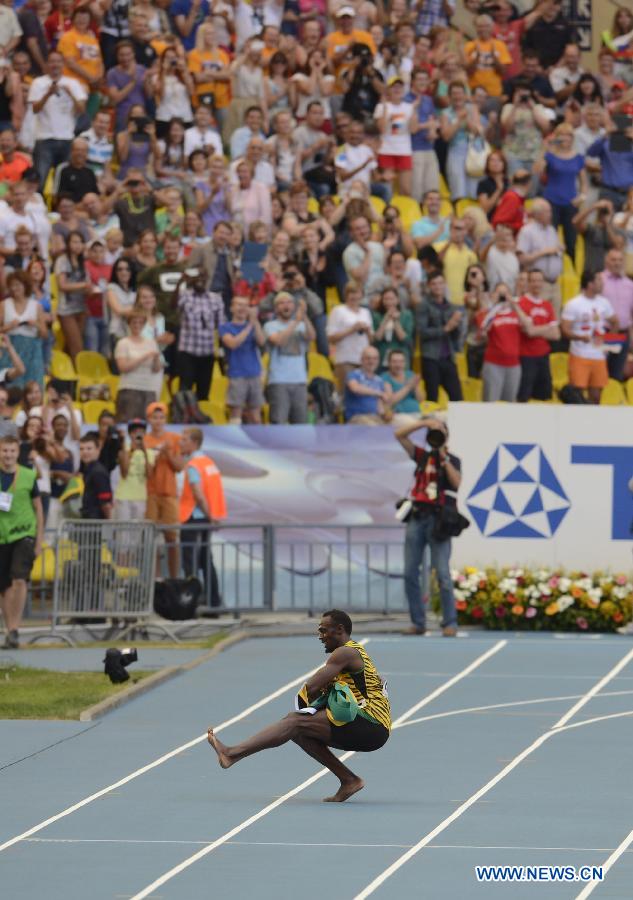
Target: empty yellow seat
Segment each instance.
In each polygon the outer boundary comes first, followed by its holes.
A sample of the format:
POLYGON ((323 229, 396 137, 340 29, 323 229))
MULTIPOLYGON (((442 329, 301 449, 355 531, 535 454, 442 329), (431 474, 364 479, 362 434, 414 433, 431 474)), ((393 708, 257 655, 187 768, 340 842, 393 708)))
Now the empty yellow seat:
POLYGON ((404 230, 408 232, 413 224, 420 219, 421 215, 420 205, 411 197, 399 195, 394 195, 392 199, 391 205, 398 209, 404 230))
POLYGON ((460 378, 463 396, 465 401, 470 402, 481 402, 483 394, 483 383, 481 379, 465 377, 460 378))
POLYGON ((375 212, 380 216, 383 214, 386 204, 381 198, 374 195, 370 195, 370 202, 375 212))
POLYGON ((63 380, 77 380, 77 374, 71 358, 68 354, 59 350, 53 349, 51 356, 51 365, 50 370, 53 377, 63 380))
POLYGON ((308 352, 308 383, 315 377, 320 377, 332 382, 334 382, 332 368, 329 360, 324 356, 318 353, 312 352, 308 352))
POLYGON ((610 378, 606 387, 603 389, 600 400, 600 405, 626 405, 626 399, 623 386, 620 382, 610 378))
POLYGON ((629 405, 633 405, 633 378, 629 378, 626 383, 626 393, 629 405))
POLYGON ((83 413, 84 419, 87 424, 97 424, 100 414, 105 410, 106 410, 114 415, 115 411, 115 404, 112 402, 96 400, 91 400, 83 403, 83 413))
POLYGON ((98 381, 103 381, 111 374, 109 365, 107 360, 104 356, 97 352, 84 350, 78 353, 76 359, 76 367, 78 375, 98 381))
POLYGON ((557 352, 550 355, 550 369, 554 388, 558 390, 568 383, 568 353, 564 352, 557 352))

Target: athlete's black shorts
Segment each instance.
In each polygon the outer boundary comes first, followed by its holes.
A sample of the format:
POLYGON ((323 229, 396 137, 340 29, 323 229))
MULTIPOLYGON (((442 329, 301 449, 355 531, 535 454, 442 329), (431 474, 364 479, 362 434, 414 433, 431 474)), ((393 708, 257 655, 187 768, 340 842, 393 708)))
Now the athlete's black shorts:
POLYGON ((390 733, 383 725, 372 722, 358 714, 353 721, 345 725, 337 726, 330 723, 331 739, 328 745, 336 749, 349 750, 361 752, 370 752, 381 748, 389 738, 390 733))
POLYGON ((0 592, 6 591, 14 580, 29 580, 35 557, 35 541, 33 537, 27 536, 11 543, 0 544, 0 592))

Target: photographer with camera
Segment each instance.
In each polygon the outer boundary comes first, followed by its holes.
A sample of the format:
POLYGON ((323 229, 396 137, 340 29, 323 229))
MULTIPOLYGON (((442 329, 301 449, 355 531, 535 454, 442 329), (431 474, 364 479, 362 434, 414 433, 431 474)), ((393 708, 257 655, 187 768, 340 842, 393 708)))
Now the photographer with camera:
POLYGON ((342 109, 367 124, 373 117, 374 109, 383 96, 385 89, 383 78, 373 65, 373 53, 365 43, 354 43, 347 56, 348 66, 340 77, 340 81, 344 95, 342 109))
POLYGON ((426 630, 426 612, 421 597, 420 570, 426 546, 430 547, 432 567, 435 571, 439 585, 442 610, 442 634, 447 637, 455 637, 457 633, 457 620, 454 594, 450 569, 451 537, 459 534, 466 522, 457 511, 455 495, 461 483, 461 460, 448 450, 448 428, 442 420, 426 416, 417 422, 404 426, 395 432, 396 438, 416 465, 414 485, 407 500, 399 508, 398 518, 406 523, 404 566, 405 589, 412 625, 404 634, 423 635, 426 630), (426 428, 426 442, 424 447, 416 446, 411 439, 411 435, 422 428, 426 428))
POLYGON ((155 450, 145 448, 144 441, 147 425, 144 419, 136 418, 129 421, 127 428, 129 441, 126 445, 124 437, 120 436, 120 448, 118 452, 118 463, 120 470, 120 478, 114 492, 114 503, 113 518, 120 521, 141 521, 146 517, 147 489, 148 479, 152 473, 154 461, 157 454, 155 450))

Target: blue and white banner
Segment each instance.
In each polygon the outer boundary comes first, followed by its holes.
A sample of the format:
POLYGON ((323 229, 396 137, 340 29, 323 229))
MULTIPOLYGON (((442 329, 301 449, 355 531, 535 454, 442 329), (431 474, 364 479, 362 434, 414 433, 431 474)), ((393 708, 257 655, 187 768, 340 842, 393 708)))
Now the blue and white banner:
POLYGON ((452 404, 449 415, 452 448, 463 459, 463 480, 460 492, 460 505, 473 524, 455 543, 454 560, 461 565, 542 565, 584 570, 631 569, 633 497, 628 485, 633 475, 633 411, 628 407, 600 407, 545 405, 477 404, 452 404))

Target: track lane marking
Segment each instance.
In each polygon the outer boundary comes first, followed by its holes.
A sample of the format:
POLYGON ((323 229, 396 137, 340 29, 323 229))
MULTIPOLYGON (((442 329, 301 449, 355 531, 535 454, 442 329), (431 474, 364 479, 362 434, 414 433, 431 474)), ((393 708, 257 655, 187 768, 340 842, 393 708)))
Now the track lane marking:
MULTIPOLYGON (((206 733, 183 744, 146 765, 102 789, 88 796, 67 808, 8 840, 0 845, 0 853, 38 832, 130 782, 207 739, 206 733)), ((321 667, 316 667, 287 683, 219 725, 215 730, 219 732, 240 721, 267 704, 281 696, 287 691, 302 684, 321 667)), ((365 638, 358 642, 364 645, 370 642, 371 638, 365 638)))
MULTIPOLYGON (((370 884, 355 896, 354 900, 365 900, 386 882, 389 878, 447 828, 516 768, 529 756, 538 749, 550 738, 563 730, 570 717, 582 708, 587 703, 633 659, 633 649, 631 649, 616 665, 591 688, 562 716, 552 728, 540 736, 514 758, 498 773, 427 834, 416 844, 376 877, 370 884)), ((633 842, 633 832, 624 841, 633 842)))
MULTIPOLYGON (((219 847, 227 843, 234 837, 322 778, 329 770, 323 767, 313 775, 242 822, 235 826, 217 839, 166 872, 129 899, 131 900, 143 900, 172 879, 219 847)), ((507 645, 506 639, 497 642, 449 680, 432 691, 394 721, 392 727, 395 728, 464 678, 507 645)), ((339 757, 341 761, 345 761, 355 755, 355 751, 348 751, 339 757)))

